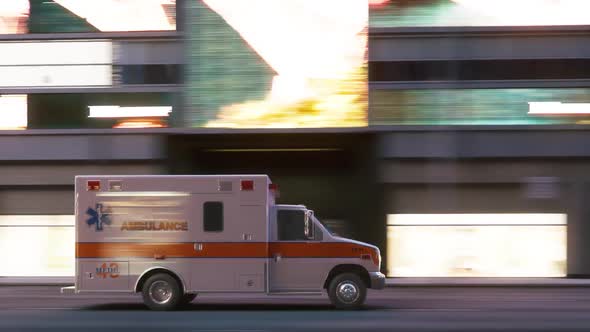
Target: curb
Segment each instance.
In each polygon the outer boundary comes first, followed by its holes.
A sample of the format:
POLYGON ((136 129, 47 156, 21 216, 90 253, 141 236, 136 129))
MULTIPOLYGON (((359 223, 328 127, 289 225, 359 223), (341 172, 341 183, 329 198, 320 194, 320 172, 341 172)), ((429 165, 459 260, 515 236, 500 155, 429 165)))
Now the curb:
POLYGON ((470 278, 468 279, 454 278, 451 280, 444 280, 444 278, 437 278, 416 280, 412 278, 388 278, 386 281, 386 288, 403 287, 536 287, 540 288, 557 287, 590 287, 590 279, 555 278, 555 279, 548 278, 544 279, 527 278, 518 280, 510 279, 506 279, 490 280, 489 278, 475 279, 470 278))
MULTIPOLYGON (((557 287, 590 287, 590 279, 582 278, 480 278, 386 278, 385 288, 408 287, 536 287, 540 288, 557 287)), ((24 277, 20 278, 12 277, 0 277, 0 287, 15 286, 70 286, 75 284, 74 278, 66 277, 61 278, 57 277, 42 278, 36 277, 24 277)))

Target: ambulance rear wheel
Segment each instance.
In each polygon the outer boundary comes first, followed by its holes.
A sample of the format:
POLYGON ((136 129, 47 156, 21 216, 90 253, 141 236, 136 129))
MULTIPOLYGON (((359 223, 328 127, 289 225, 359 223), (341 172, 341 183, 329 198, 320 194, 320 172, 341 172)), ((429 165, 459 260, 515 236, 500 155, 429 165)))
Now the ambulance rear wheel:
POLYGON ((180 304, 183 298, 183 293, 179 284, 175 278, 168 274, 160 273, 152 276, 145 282, 142 290, 143 300, 146 305, 151 309, 160 311, 173 310, 180 304))
POLYGON ((332 304, 339 309, 357 309, 362 306, 366 298, 366 285, 358 275, 353 273, 343 273, 333 278, 329 285, 328 294, 332 304))

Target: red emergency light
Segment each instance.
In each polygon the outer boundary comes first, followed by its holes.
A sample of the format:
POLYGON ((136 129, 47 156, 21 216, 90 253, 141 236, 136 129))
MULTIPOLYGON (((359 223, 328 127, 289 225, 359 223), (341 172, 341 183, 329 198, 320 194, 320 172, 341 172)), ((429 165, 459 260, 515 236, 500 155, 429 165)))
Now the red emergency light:
POLYGON ((87 191, 96 191, 100 190, 100 180, 88 180, 87 183, 87 191))
POLYGON ((382 6, 386 5, 391 1, 389 0, 369 0, 369 6, 373 6, 371 7, 378 6, 382 6))
POLYGON ((253 191, 254 189, 254 181, 252 180, 242 180, 241 183, 241 191, 253 191))
POLYGON ((273 183, 269 184, 269 190, 274 194, 275 198, 279 198, 280 194, 279 190, 279 186, 276 184, 273 183))

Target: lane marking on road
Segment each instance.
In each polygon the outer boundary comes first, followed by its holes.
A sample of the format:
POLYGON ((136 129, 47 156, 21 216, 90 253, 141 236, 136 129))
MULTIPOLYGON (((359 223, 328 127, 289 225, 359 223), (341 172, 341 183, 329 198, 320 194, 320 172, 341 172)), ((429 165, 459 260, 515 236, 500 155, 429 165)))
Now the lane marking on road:
POLYGON ((378 311, 401 312, 472 312, 491 311, 488 309, 463 309, 455 308, 457 309, 451 308, 416 308, 412 309, 404 308, 397 309, 393 308, 394 309, 378 309, 374 311, 378 311))
POLYGON ((0 309, 0 311, 20 310, 22 311, 31 310, 77 310, 77 308, 65 307, 51 307, 41 308, 27 307, 23 307, 21 308, 12 308, 0 309))
MULTIPOLYGON (((465 308, 467 309, 451 308, 387 308, 380 309, 376 309, 366 310, 362 312, 424 312, 434 311, 457 312, 472 312, 489 311, 494 309, 487 308, 477 309, 473 309, 465 308)), ((0 312, 4 311, 17 310, 72 310, 79 311, 82 307, 21 307, 17 308, 1 308, 0 312)), ((244 331, 251 331, 256 332, 259 330, 214 330, 217 331, 225 332, 244 331)), ((210 331, 208 330, 193 330, 196 331, 210 331)), ((264 313, 264 310, 259 311, 264 313)))
POLYGON ((256 330, 238 329, 229 330, 221 329, 222 330, 214 329, 198 329, 196 330, 192 330, 190 331, 199 332, 265 332, 269 330, 256 330))

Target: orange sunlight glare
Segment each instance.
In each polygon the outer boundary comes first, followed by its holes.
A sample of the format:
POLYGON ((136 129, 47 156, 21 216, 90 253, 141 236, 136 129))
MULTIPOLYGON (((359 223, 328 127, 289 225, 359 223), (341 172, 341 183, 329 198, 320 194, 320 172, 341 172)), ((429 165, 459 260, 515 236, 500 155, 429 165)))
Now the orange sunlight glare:
POLYGON ((369 5, 372 6, 380 6, 388 4, 391 1, 389 0, 369 0, 369 5))
POLYGON ((216 12, 243 37, 246 42, 257 52, 276 73, 267 96, 264 100, 255 100, 227 106, 222 109, 217 119, 208 123, 208 127, 345 127, 366 125, 366 106, 367 81, 366 66, 368 11, 368 0, 248 0, 203 0, 207 6, 216 12))
POLYGON ((123 129, 146 128, 163 128, 168 126, 161 121, 157 120, 144 119, 142 120, 127 120, 121 121, 114 125, 113 128, 123 129))

